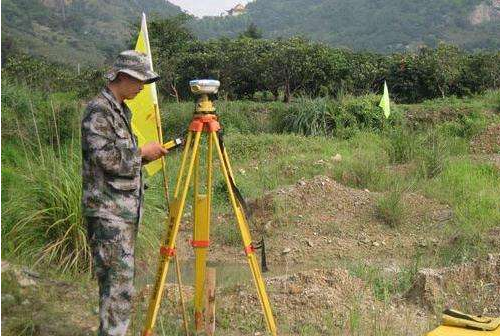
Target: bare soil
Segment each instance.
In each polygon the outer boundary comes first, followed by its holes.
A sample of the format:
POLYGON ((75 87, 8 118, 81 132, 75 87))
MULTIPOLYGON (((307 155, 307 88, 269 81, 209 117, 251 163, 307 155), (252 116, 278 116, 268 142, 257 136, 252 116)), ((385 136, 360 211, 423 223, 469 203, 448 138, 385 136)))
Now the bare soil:
MULTIPOLYGON (((388 226, 375 215, 375 204, 381 193, 347 187, 325 176, 318 176, 309 180, 301 180, 294 185, 269 192, 261 198, 249 202, 252 234, 257 241, 263 235, 266 239, 268 266, 272 271, 264 276, 281 335, 298 335, 310 333, 320 335, 352 335, 357 330, 369 330, 375 326, 390 335, 421 335, 436 326, 440 309, 448 306, 466 310, 470 313, 500 315, 500 227, 490 232, 492 252, 486 259, 446 268, 420 268, 406 291, 393 293, 385 299, 381 299, 377 279, 368 279, 359 273, 368 268, 380 270, 378 276, 393 282, 402 277, 418 256, 433 255, 437 247, 453 243, 453 238, 443 234, 443 225, 454 217, 450 207, 416 193, 403 194, 406 211, 403 223, 394 229, 388 226)), ((19 314, 33 314, 32 319, 42 334, 63 335, 58 330, 73 327, 71 335, 91 335, 97 328, 97 296, 95 283, 91 280, 80 286, 6 269, 3 275, 8 274, 20 284, 28 278, 28 284, 19 285, 19 294, 10 305, 19 314), (44 326, 43 307, 50 304, 55 296, 60 304, 49 313, 60 321, 44 326)), ((259 303, 248 271, 235 271, 238 275, 233 279, 225 279, 228 273, 218 273, 217 306, 217 322, 226 335, 263 335, 264 325, 259 303)), ((248 269, 242 247, 222 244, 218 237, 213 237, 208 258, 220 268, 248 269)), ((137 312, 144 312, 151 290, 155 258, 138 260, 137 312)), ((163 316, 180 325, 180 316, 177 309, 173 309, 178 299, 178 290, 172 275, 168 284, 163 316)), ((179 245, 179 256, 184 266, 193 262, 193 252, 189 244, 191 225, 187 219, 180 232, 179 245)), ((214 214, 213 225, 235 225, 231 214, 214 214)), ((193 289, 188 275, 183 290, 187 301, 193 297, 193 289)), ((140 331, 140 322, 136 322, 132 330, 140 331)), ((5 304, 2 296, 2 313, 5 304)), ((2 325, 8 321, 2 318, 2 325)))

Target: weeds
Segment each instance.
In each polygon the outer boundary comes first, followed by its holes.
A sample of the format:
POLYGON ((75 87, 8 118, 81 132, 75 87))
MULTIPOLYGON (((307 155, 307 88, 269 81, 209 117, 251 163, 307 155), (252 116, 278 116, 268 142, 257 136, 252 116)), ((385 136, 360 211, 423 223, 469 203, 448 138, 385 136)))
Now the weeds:
POLYGON ((389 156, 390 162, 394 164, 404 164, 412 161, 416 156, 418 152, 420 144, 418 135, 411 132, 409 128, 403 126, 397 128, 391 129, 386 133, 389 140, 386 149, 389 156))
POLYGON ((401 225, 405 218, 407 210, 406 210, 402 196, 402 192, 398 190, 392 190, 387 193, 378 199, 376 206, 376 216, 391 228, 395 228, 401 225))
POLYGON ((355 188, 368 188, 371 190, 377 190, 384 189, 387 182, 384 168, 388 162, 388 156, 383 149, 383 141, 377 134, 371 133, 359 133, 345 144, 353 149, 350 156, 343 160, 339 166, 335 167, 334 172, 336 178, 345 184, 355 188))
POLYGON ((238 246, 242 244, 241 240, 241 236, 238 228, 236 223, 234 222, 225 223, 221 222, 216 224, 213 235, 219 239, 222 244, 232 246, 238 246))
POLYGON ((500 172, 490 165, 475 163, 469 160, 452 160, 440 175, 426 184, 424 189, 428 196, 435 198, 452 206, 454 214, 453 219, 446 227, 447 234, 452 240, 440 250, 441 260, 446 264, 467 260, 485 252, 485 244, 483 234, 500 223, 500 188, 500 172))
POLYGON ((12 253, 22 255, 31 254, 37 262, 45 264, 54 263, 63 270, 80 270, 89 268, 91 259, 81 212, 81 182, 79 158, 75 155, 71 157, 58 157, 55 152, 45 151, 46 158, 45 163, 38 159, 34 162, 37 168, 32 171, 19 173, 24 185, 24 199, 14 199, 5 205, 9 212, 16 211, 15 217, 19 219, 7 234, 7 239, 13 248, 12 253))
POLYGON ((431 131, 425 140, 424 144, 425 148, 419 152, 421 168, 421 172, 425 178, 432 178, 438 175, 443 169, 449 154, 447 153, 448 148, 441 135, 434 131, 431 131))
POLYGON ((303 97, 299 97, 293 105, 289 109, 286 114, 282 115, 281 118, 279 127, 281 131, 288 132, 293 132, 304 135, 310 135, 314 136, 319 135, 326 135, 330 134, 333 126, 327 99, 323 98, 310 99, 303 97))
POLYGON ((395 295, 400 295, 406 292, 412 285, 420 263, 420 256, 417 256, 409 266, 401 269, 393 274, 386 273, 377 266, 362 264, 352 264, 348 266, 351 274, 363 280, 371 287, 373 294, 376 299, 386 303, 390 302, 395 295))
MULTIPOLYGON (((56 265, 63 270, 84 270, 89 268, 91 260, 81 209, 81 193, 80 150, 70 146, 63 146, 57 130, 54 135, 56 139, 53 146, 45 146, 38 128, 39 119, 31 101, 28 101, 32 117, 34 134, 26 134, 27 125, 22 129, 18 127, 18 138, 26 158, 15 170, 15 178, 11 182, 8 191, 12 196, 5 204, 5 209, 2 214, 2 218, 9 217, 8 224, 4 231, 7 244, 13 254, 45 265, 50 264, 56 265)), ((60 129, 54 108, 51 116, 46 116, 50 121, 42 119, 45 125, 49 125, 54 130, 60 129)), ((76 141, 69 141, 74 145, 76 141)))

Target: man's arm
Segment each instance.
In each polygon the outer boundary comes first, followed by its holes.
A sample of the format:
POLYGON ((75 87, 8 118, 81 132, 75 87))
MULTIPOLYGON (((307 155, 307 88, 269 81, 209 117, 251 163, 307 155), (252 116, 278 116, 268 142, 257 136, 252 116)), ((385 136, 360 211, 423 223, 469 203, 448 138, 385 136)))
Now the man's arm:
POLYGON ((144 146, 139 149, 141 157, 142 157, 142 163, 145 164, 149 163, 159 158, 164 155, 168 152, 165 148, 157 142, 151 142, 144 145, 144 146))

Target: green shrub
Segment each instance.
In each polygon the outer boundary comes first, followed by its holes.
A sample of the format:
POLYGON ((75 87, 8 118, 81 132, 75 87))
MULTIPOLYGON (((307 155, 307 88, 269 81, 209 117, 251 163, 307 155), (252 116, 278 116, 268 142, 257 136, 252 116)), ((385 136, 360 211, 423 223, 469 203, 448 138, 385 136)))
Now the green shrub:
POLYGON ((375 211, 376 209, 376 216, 386 224, 390 227, 393 228, 400 226, 404 221, 406 214, 406 210, 401 191, 397 190, 392 190, 387 193, 381 196, 377 201, 375 211))
POLYGON ((401 116, 399 112, 393 113, 390 118, 386 120, 381 109, 378 105, 381 97, 374 95, 366 95, 358 97, 342 97, 341 100, 334 100, 327 98, 313 98, 300 97, 291 104, 289 108, 282 110, 273 118, 275 124, 274 129, 279 132, 290 132, 308 136, 324 136, 333 135, 344 139, 348 139, 355 135, 358 130, 382 130, 390 125, 395 125, 400 123, 401 116))
POLYGON ((419 156, 420 170, 423 177, 428 178, 432 178, 436 176, 443 170, 449 156, 449 149, 445 140, 442 135, 435 131, 436 130, 431 130, 427 135, 424 141, 420 151, 419 156))
POLYGON ((442 131, 449 135, 463 138, 469 140, 474 136, 478 134, 486 128, 488 121, 486 117, 482 114, 476 111, 474 111, 469 114, 462 114, 450 121, 443 123, 440 127, 442 131))
POLYGON ((79 73, 73 69, 66 65, 49 61, 43 58, 33 56, 21 53, 8 58, 2 65, 2 77, 22 86, 24 85, 45 92, 53 92, 57 91, 69 93, 70 92, 81 98, 87 98, 96 94, 104 84, 105 80, 102 72, 91 68, 85 68, 79 73))
MULTIPOLYGON (((378 105, 380 101, 380 96, 372 95, 364 95, 366 96, 354 97, 349 97, 341 101, 341 106, 342 112, 339 116, 335 117, 335 121, 340 121, 344 127, 352 127, 360 129, 383 129, 385 118, 380 107, 378 105), (355 125, 346 125, 346 122, 351 118, 348 116, 353 116, 355 121, 355 125), (346 121, 342 120, 345 118, 346 121)), ((337 130, 341 128, 341 125, 336 125, 337 130)))
POLYGON ((388 139, 386 146, 386 150, 389 156, 390 162, 394 164, 402 164, 410 162, 415 158, 420 148, 421 142, 420 136, 416 132, 412 132, 409 128, 402 126, 392 128, 386 131, 385 135, 388 139))
POLYGON ((278 125, 275 126, 279 131, 286 132, 291 132, 309 136, 324 135, 329 135, 333 129, 331 112, 328 105, 328 100, 325 98, 320 98, 312 99, 305 97, 300 97, 293 102, 293 104, 280 115, 280 119, 278 125))

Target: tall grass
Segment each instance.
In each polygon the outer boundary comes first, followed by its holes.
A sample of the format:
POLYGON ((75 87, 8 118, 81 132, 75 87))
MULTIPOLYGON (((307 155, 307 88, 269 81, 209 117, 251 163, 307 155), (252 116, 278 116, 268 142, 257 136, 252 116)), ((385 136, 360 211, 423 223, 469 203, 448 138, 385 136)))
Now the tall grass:
POLYGON ((500 171, 490 164, 476 163, 468 159, 452 160, 440 174, 425 184, 423 188, 427 195, 452 206, 454 212, 453 219, 446 228, 450 238, 449 245, 445 246, 440 252, 444 263, 460 262, 475 256, 479 253, 485 252, 485 245, 482 237, 489 229, 500 226, 500 171))
POLYGON ((377 200, 375 208, 377 217, 389 226, 389 227, 394 228, 400 226, 403 222, 405 218, 407 212, 402 196, 402 191, 398 190, 391 190, 386 194, 382 196, 377 200))
MULTIPOLYGON (((90 266, 91 258, 81 211, 81 165, 79 139, 73 123, 66 124, 66 132, 72 133, 70 138, 61 138, 59 122, 67 117, 58 117, 58 110, 51 103, 51 116, 37 109, 29 99, 29 107, 32 117, 29 125, 26 119, 18 123, 17 136, 17 145, 11 144, 15 149, 13 156, 23 156, 22 160, 17 159, 17 164, 9 166, 8 184, 3 191, 8 194, 8 199, 3 205, 2 217, 4 221, 2 242, 6 244, 8 253, 24 260, 38 264, 55 266, 64 271, 87 270, 90 266), (53 131, 47 145, 47 138, 41 135, 40 120, 53 131)), ((79 115, 79 111, 70 111, 73 116, 79 115)))
POLYGON ((416 133, 411 131, 408 127, 402 126, 403 127, 398 127, 388 130, 384 134, 389 140, 386 145, 386 151, 389 155, 390 163, 395 164, 403 164, 408 163, 415 159, 421 147, 421 142, 420 138, 416 133))
POLYGON ((291 132, 309 136, 335 136, 342 139, 352 138, 358 130, 380 131, 391 125, 399 124, 401 119, 401 112, 396 108, 390 118, 386 121, 378 104, 380 97, 375 95, 366 95, 361 97, 342 96, 335 100, 328 98, 315 98, 299 97, 287 108, 283 109, 277 113, 273 119, 275 124, 274 129, 278 132, 291 132))
MULTIPOLYGON (((249 101, 225 101, 221 100, 215 102, 218 116, 225 133, 239 133, 250 134, 271 133, 275 131, 272 119, 277 112, 286 108, 284 103, 277 102, 267 103, 261 103, 249 101)), ((163 113, 162 117, 164 133, 166 137, 172 137, 182 135, 186 132, 187 128, 192 117, 195 105, 191 102, 175 103, 168 103, 164 102, 161 106, 163 113)))
POLYGON ((12 253, 45 265, 55 265, 63 270, 84 270, 89 268, 91 259, 86 237, 86 230, 84 226, 81 209, 81 185, 80 162, 78 155, 64 152, 62 157, 50 150, 44 150, 44 160, 39 157, 32 161, 33 169, 19 173, 19 183, 22 188, 22 195, 20 194, 4 205, 6 209, 4 216, 14 215, 17 219, 5 237, 12 248, 12 253))
POLYGON ((287 112, 282 115, 279 121, 280 125, 278 127, 285 132, 293 132, 305 135, 329 135, 333 128, 331 116, 327 98, 321 98, 311 99, 304 97, 299 97, 289 109, 287 112))

